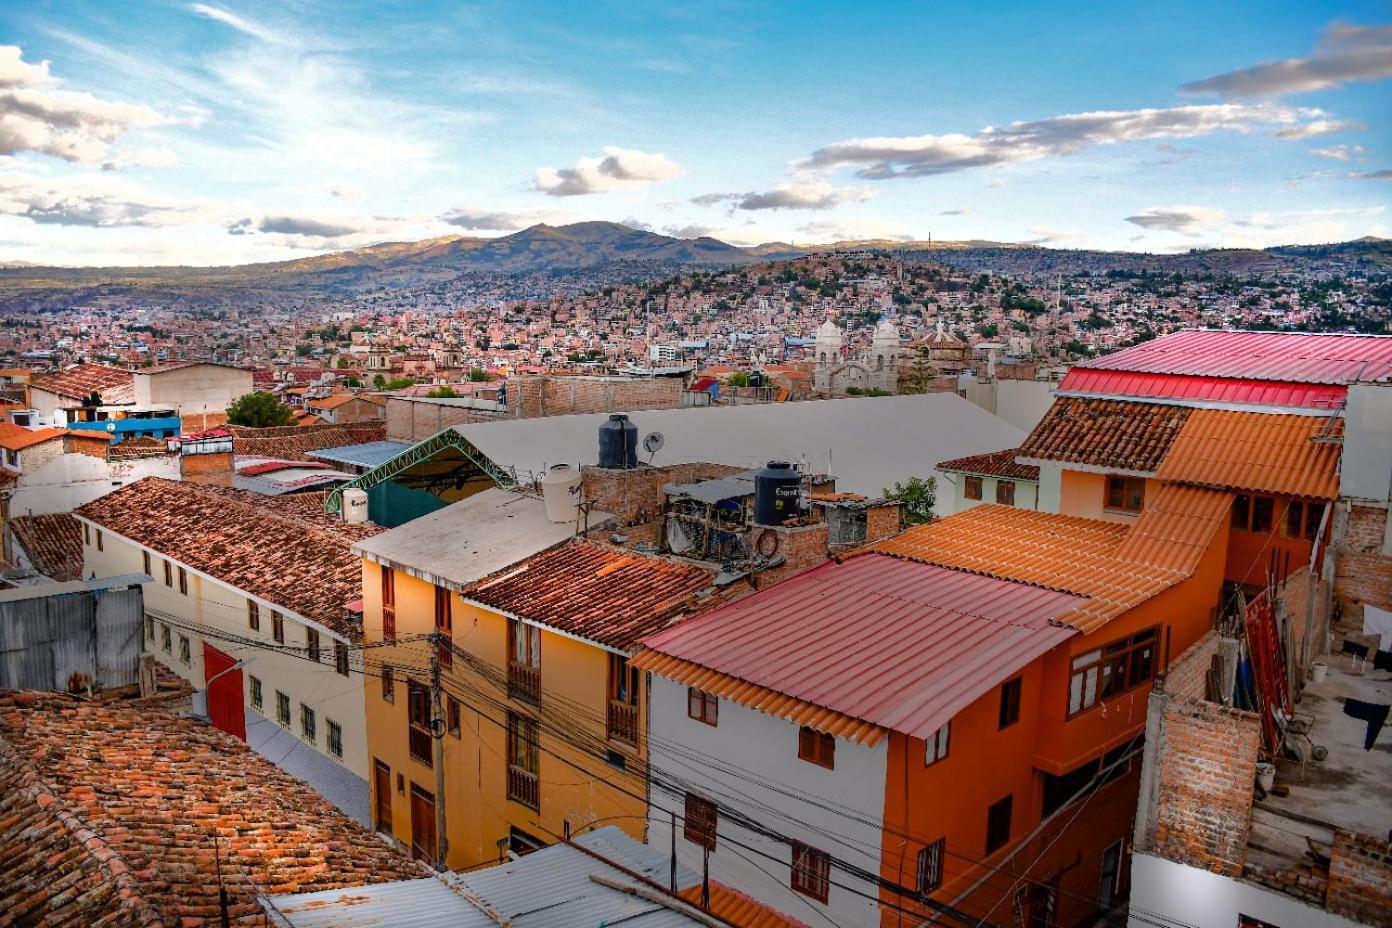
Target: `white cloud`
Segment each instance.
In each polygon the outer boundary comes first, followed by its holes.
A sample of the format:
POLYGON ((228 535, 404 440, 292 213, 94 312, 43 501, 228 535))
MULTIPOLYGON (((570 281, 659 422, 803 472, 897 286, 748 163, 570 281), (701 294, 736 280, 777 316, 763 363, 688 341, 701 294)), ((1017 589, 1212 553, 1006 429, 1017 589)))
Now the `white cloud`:
POLYGON ((0 175, 0 214, 22 217, 43 225, 106 227, 131 226, 162 227, 194 223, 206 219, 206 207, 200 203, 178 201, 154 195, 112 174, 93 174, 57 179, 16 172, 0 175))
POLYGON ((671 180, 684 173, 681 166, 661 153, 651 154, 639 150, 605 146, 603 157, 582 158, 572 167, 559 169, 548 167, 536 171, 534 183, 535 189, 552 196, 560 197, 593 194, 628 186, 634 186, 671 180))
POLYGON ((893 241, 910 241, 914 239, 913 234, 900 224, 876 219, 860 218, 850 219, 807 222, 799 228, 799 232, 814 242, 824 243, 842 241, 888 240, 893 241))
POLYGON ((169 168, 177 166, 180 162, 176 153, 165 147, 155 147, 153 148, 117 148, 102 164, 102 170, 124 170, 136 168, 169 168))
POLYGON ((440 217, 443 222, 471 231, 514 231, 544 222, 555 222, 558 214, 538 211, 518 211, 477 209, 460 207, 447 212, 440 217))
POLYGON ((1341 161, 1349 161, 1360 157, 1365 151, 1362 145, 1337 145, 1321 148, 1311 149, 1311 153, 1320 157, 1341 161))
POLYGON ((1350 172, 1347 176, 1351 178, 1378 180, 1392 180, 1392 169, 1377 169, 1379 170, 1368 171, 1350 172))
POLYGON ((1284 140, 1300 140, 1362 128, 1360 125, 1348 122, 1324 119, 1316 119, 1307 123, 1276 131, 1274 137, 1284 140))
POLYGON ((1369 27, 1335 24, 1327 28, 1311 54, 1305 57, 1270 61, 1186 84, 1180 90, 1185 93, 1216 95, 1229 98, 1275 97, 1286 94, 1310 92, 1359 81, 1375 81, 1392 77, 1392 25, 1369 27))
POLYGON ((187 7, 193 13, 228 26, 235 30, 264 42, 275 44, 290 44, 284 36, 259 24, 224 9, 203 3, 193 3, 187 7))
POLYGON ((22 59, 22 51, 20 47, 11 45, 0 46, 0 88, 25 87, 42 86, 53 82, 47 61, 42 61, 37 64, 26 63, 22 59))
POLYGON ((1201 227, 1214 226, 1224 221, 1225 215, 1222 211, 1200 206, 1175 205, 1171 206, 1150 208, 1125 218, 1127 222, 1148 230, 1159 230, 1191 234, 1201 227))
POLYGON ((1084 235, 1078 230, 1043 227, 1028 228, 1028 234, 1035 237, 1020 244, 1037 245, 1063 246, 1080 243, 1084 235))
POLYGON ((1088 147, 1144 140, 1198 137, 1222 131, 1247 132, 1262 126, 1294 126, 1325 115, 1318 110, 1293 108, 1271 104, 1214 104, 1128 111, 1105 111, 1065 115, 1000 127, 989 126, 972 135, 956 134, 852 139, 818 149, 798 167, 815 169, 855 166, 859 176, 870 179, 934 175, 994 165, 1035 160, 1049 156, 1074 154, 1088 147))
POLYGON ((805 210, 834 208, 845 203, 862 202, 871 197, 871 192, 863 187, 836 188, 824 181, 800 181, 777 184, 772 190, 741 193, 715 193, 702 195, 692 198, 692 202, 699 205, 712 205, 723 202, 732 203, 735 209, 750 211, 785 209, 805 210))
POLYGON ((350 185, 335 185, 329 190, 332 196, 339 199, 352 200, 359 199, 362 195, 362 191, 357 187, 350 185))

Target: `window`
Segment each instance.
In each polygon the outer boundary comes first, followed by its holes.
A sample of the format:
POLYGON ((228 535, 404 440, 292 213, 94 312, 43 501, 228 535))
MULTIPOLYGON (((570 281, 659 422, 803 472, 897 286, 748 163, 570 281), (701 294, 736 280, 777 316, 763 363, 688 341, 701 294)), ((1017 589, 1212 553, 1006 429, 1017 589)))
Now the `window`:
POLYGON ((433 766, 433 740, 431 734, 431 722, 430 693, 427 687, 413 680, 408 680, 408 715, 409 721, 408 744, 411 757, 428 766, 433 766))
POLYGON ((926 740, 925 749, 925 766, 929 766, 946 758, 949 752, 950 738, 950 721, 944 724, 926 740))
POLYGON ((302 737, 309 742, 315 742, 317 736, 315 711, 311 708, 301 703, 301 727, 302 737))
POLYGON ((163 651, 168 654, 172 654, 172 634, 169 626, 161 624, 161 642, 163 651))
POLYGON ((626 657, 610 653, 608 660, 609 664, 607 734, 609 738, 633 745, 638 744, 638 708, 640 671, 630 665, 626 657))
POLYGON ((983 478, 976 476, 966 476, 964 482, 964 497, 969 500, 981 500, 983 497, 983 478))
POLYGON ((1232 510, 1231 527, 1238 530, 1246 530, 1250 522, 1250 515, 1251 501, 1249 496, 1239 494, 1235 497, 1232 510))
POLYGON ((142 551, 142 563, 143 571, 147 576, 152 576, 152 559, 149 551, 142 551))
POLYGON ((146 615, 145 620, 145 637, 152 645, 155 640, 155 624, 152 616, 146 615))
POLYGON ((1106 477, 1106 490, 1105 509, 1129 513, 1137 513, 1141 511, 1144 504, 1145 482, 1144 478, 1118 476, 1114 475, 1106 477))
POLYGON ((276 694, 277 712, 277 721, 284 727, 289 728, 291 720, 291 715, 290 700, 287 694, 277 690, 276 694))
POLYGON ((1072 717, 1107 699, 1150 681, 1156 672, 1156 648, 1160 630, 1156 626, 1072 658, 1069 694, 1068 715, 1072 717))
POLYGON ((173 584, 173 573, 171 561, 165 560, 163 564, 164 582, 166 586, 172 588, 173 584))
POLYGON ((802 726, 799 731, 799 758, 829 769, 834 769, 835 743, 835 736, 818 731, 808 726, 802 726))
POLYGON ((272 611, 271 615, 272 621, 272 629, 273 639, 279 643, 284 643, 285 639, 284 624, 284 618, 282 614, 277 611, 272 611))
POLYGON ((1297 501, 1290 501, 1287 506, 1282 533, 1286 538, 1313 540, 1317 535, 1324 512, 1324 503, 1304 503, 1297 501))
POLYGON ((342 730, 340 724, 332 720, 326 720, 327 734, 327 748, 329 753, 333 756, 341 759, 343 755, 342 738, 342 730))
POLYGON ((540 700, 540 650, 541 632, 539 628, 510 618, 508 624, 509 645, 508 688, 510 698, 537 704, 540 700))
POLYGON ((394 675, 392 667, 383 667, 381 671, 381 695, 383 700, 389 702, 394 702, 394 675))
POLYGON ((320 633, 315 629, 309 627, 306 631, 307 637, 307 648, 309 661, 320 662, 321 652, 321 648, 320 633))
POLYGON ((383 566, 380 570, 381 574, 381 591, 383 626, 383 636, 385 640, 396 640, 395 594, 394 573, 392 568, 383 566))
POLYGON ((446 707, 447 733, 456 738, 461 737, 461 706, 458 700, 452 697, 446 697, 446 707))
MULTIPOLYGON (((447 639, 452 635, 452 607, 450 589, 436 585, 434 589, 434 620, 436 632, 442 634, 447 639)), ((438 656, 440 664, 445 667, 452 666, 453 653, 448 640, 439 643, 438 656)))
POLYGON ((334 641, 334 659, 336 672, 345 677, 349 676, 350 669, 349 664, 349 653, 347 645, 344 642, 334 641))
POLYGON ((508 799, 539 810, 539 746, 537 724, 535 720, 517 713, 509 712, 507 734, 508 779, 507 790, 508 799))
POLYGON ((1121 865, 1123 854, 1123 841, 1119 840, 1105 848, 1102 858, 1099 878, 1098 907, 1104 910, 1109 910, 1116 900, 1119 888, 1121 865))
POLYGON ((685 839, 709 851, 714 851, 717 845, 718 809, 715 803, 688 791, 685 795, 683 830, 685 839))
POLYGON ((826 853, 795 841, 792 844, 792 862, 791 889, 826 904, 829 895, 830 875, 830 856, 826 853))
POLYGON ((96 532, 96 544, 98 551, 104 551, 104 538, 103 533, 99 528, 96 532))
POLYGON ((261 679, 255 676, 249 676, 249 691, 250 703, 253 708, 259 711, 263 709, 263 685, 261 679))
POLYGON ((1022 683, 1022 678, 1017 677, 1002 684, 999 713, 999 728, 1004 729, 1016 723, 1020 718, 1022 683))
POLYGON ((188 595, 188 579, 186 570, 182 565, 178 569, 179 592, 183 595, 188 595))
POLYGON ((179 637, 179 659, 183 664, 188 665, 191 663, 191 644, 189 638, 181 634, 179 637))
POLYGON ((700 689, 688 687, 688 714, 690 718, 695 719, 711 726, 718 726, 718 710, 719 702, 717 697, 700 689))
POLYGON ((83 528, 84 544, 91 546, 91 537, 90 526, 83 522, 83 528))
POLYGON ((998 480, 996 484, 996 503, 1011 506, 1015 505, 1015 491, 1016 485, 1014 481, 998 480))
POLYGON ((1270 497, 1255 497, 1252 501, 1252 516, 1250 530, 1255 533, 1270 533, 1273 523, 1274 499, 1270 497))
POLYGON ((259 605, 253 601, 248 601, 248 625, 251 630, 255 631, 259 631, 261 627, 259 605))
POLYGON ((1008 796, 991 805, 988 812, 985 852, 989 854, 1002 847, 1010 841, 1013 796, 1008 796))
POLYGON ((945 852, 945 838, 941 838, 919 850, 917 862, 917 889, 920 894, 926 895, 941 887, 943 880, 943 867, 945 852))

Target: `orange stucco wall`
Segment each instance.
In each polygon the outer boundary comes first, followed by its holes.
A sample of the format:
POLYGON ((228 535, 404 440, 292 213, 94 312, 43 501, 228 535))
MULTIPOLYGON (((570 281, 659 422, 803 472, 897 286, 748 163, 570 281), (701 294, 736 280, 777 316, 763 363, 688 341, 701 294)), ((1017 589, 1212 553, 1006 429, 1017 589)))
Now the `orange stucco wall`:
MULTIPOLYGON (((1065 469, 1061 473, 1059 513, 1063 514, 1125 524, 1133 524, 1139 515, 1105 509, 1106 475, 1065 469)), ((1156 480, 1146 479, 1146 498, 1151 499, 1161 486, 1156 480)))
MULTIPOLYGON (((1044 879, 1061 872, 1061 890, 1095 897, 1103 850, 1129 834, 1136 799, 1136 773, 1101 789, 1075 820, 1071 809, 1050 823, 1034 843, 1040 846, 1062 829, 1067 831, 1042 857, 1034 848, 1019 849, 1028 834, 1040 824, 1045 774, 1063 775, 1143 733, 1150 683, 1122 692, 1068 720, 1069 671, 1072 657, 1153 626, 1160 626, 1158 668, 1163 671, 1167 654, 1177 656, 1210 629, 1220 597, 1229 536, 1226 524, 1219 528, 1191 577, 1114 620, 1096 632, 1064 642, 1024 670, 1020 722, 1004 731, 998 730, 1000 687, 996 687, 954 717, 949 758, 925 767, 923 740, 892 734, 888 752, 882 875, 902 886, 914 886, 918 849, 942 836, 946 838, 945 884, 933 897, 946 902, 973 886, 988 870, 977 864, 984 858, 988 807, 1008 794, 1013 796, 1011 842, 985 861, 994 866, 1014 852, 1013 863, 1028 863, 1038 857, 1030 878, 1044 879)), ((1014 880, 990 877, 962 906, 979 916, 1000 900, 1014 880)), ((1057 924, 1070 924, 1088 914, 1061 894, 1060 912, 1073 911, 1072 920, 1058 919, 1057 924)), ((1013 915, 1008 901, 992 911, 991 919, 1008 925, 1013 915)), ((912 924, 885 906, 882 925, 912 924)), ((885 889, 884 899, 903 906, 904 900, 885 889)))
POLYGON ((1291 501, 1289 497, 1275 497, 1273 527, 1269 532, 1259 533, 1238 529, 1231 532, 1224 578, 1244 585, 1255 586, 1264 585, 1267 572, 1272 569, 1292 573, 1309 564, 1312 543, 1302 539, 1284 537, 1283 531, 1288 507, 1291 501))
MULTIPOLYGON (((445 805, 448 867, 458 869, 499 861, 499 844, 513 826, 550 844, 569 829, 573 832, 598 824, 616 824, 641 841, 645 815, 642 744, 636 749, 606 740, 604 720, 608 694, 608 651, 543 629, 541 645, 541 709, 509 700, 506 693, 507 618, 453 596, 453 631, 455 643, 486 664, 491 671, 472 670, 459 657, 442 674, 447 694, 451 689, 461 702, 461 734, 444 736, 445 805), (539 761, 540 812, 506 798, 506 714, 510 710, 544 718, 539 761), (626 769, 622 772, 598 756, 611 747, 625 757, 626 769), (546 733, 545 725, 566 725, 571 738, 546 733), (587 736, 591 753, 568 743, 587 736)), ((385 762, 392 770, 392 833, 405 844, 411 843, 410 782, 436 794, 436 771, 409 756, 406 673, 396 671, 395 702, 384 701, 379 680, 369 679, 365 693, 369 759, 385 762), (398 772, 408 781, 400 791, 395 786, 398 772)), ((434 586, 397 571, 395 582, 398 639, 434 631, 434 586)), ((429 650, 426 641, 368 649, 368 661, 416 667, 415 678, 429 685, 429 650)), ((382 641, 380 568, 374 563, 364 562, 364 632, 368 643, 382 641)))

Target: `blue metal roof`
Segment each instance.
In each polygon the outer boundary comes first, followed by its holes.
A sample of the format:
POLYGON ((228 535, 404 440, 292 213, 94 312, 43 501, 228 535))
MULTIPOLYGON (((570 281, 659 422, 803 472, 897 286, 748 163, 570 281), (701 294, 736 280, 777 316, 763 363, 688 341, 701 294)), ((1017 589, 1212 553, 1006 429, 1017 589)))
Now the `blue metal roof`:
POLYGON ((374 468, 390 460, 409 448, 411 443, 384 440, 365 443, 315 450, 309 456, 322 460, 370 468, 374 468))

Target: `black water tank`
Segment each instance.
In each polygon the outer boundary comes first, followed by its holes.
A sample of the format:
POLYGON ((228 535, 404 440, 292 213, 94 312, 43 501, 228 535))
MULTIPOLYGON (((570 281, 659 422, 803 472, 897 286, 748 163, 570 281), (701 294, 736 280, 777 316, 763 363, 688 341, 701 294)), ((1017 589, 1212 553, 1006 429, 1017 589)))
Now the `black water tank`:
POLYGON ((598 466, 605 468, 633 468, 637 466, 638 429, 625 415, 615 414, 599 426, 599 447, 598 466))
POLYGON ((766 467, 755 473, 755 523, 763 525, 781 525, 800 513, 799 499, 802 480, 798 472, 790 463, 782 461, 770 461, 766 467))

